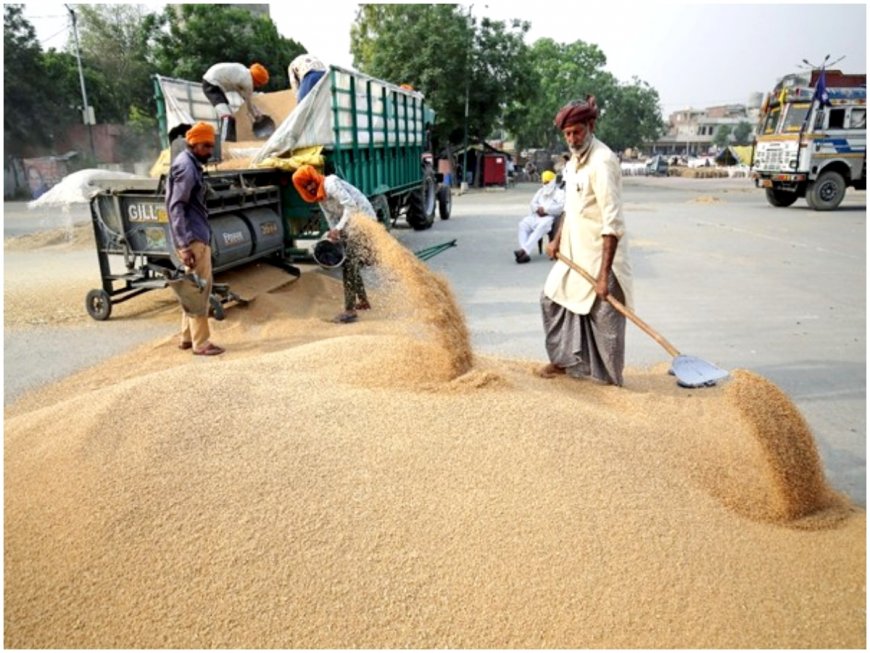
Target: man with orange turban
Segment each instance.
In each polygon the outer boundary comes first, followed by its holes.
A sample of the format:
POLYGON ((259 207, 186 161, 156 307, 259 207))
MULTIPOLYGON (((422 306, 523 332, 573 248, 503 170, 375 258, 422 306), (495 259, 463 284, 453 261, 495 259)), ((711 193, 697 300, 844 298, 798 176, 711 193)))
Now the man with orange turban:
POLYGON ((202 88, 204 93, 216 110, 221 126, 221 140, 233 142, 236 138, 234 117, 226 93, 231 92, 238 92, 244 100, 247 111, 254 123, 263 115, 253 102, 253 91, 255 87, 265 86, 269 80, 269 74, 265 67, 258 63, 252 64, 249 68, 239 63, 219 63, 210 67, 203 76, 202 88))
POLYGON ((202 166, 211 158, 215 144, 215 129, 210 123, 198 122, 187 131, 185 138, 188 147, 174 159, 166 183, 166 204, 172 240, 178 256, 188 271, 193 272, 206 282, 201 305, 196 307, 186 307, 182 303, 182 329, 179 348, 183 350, 192 349, 194 355, 212 356, 222 354, 224 349, 210 342, 210 333, 208 321, 208 301, 212 285, 211 232, 205 200, 205 185, 202 166))
POLYGON ((359 189, 335 175, 322 176, 313 166, 303 165, 293 174, 292 181, 300 196, 308 203, 318 203, 330 227, 326 237, 333 242, 341 242, 345 251, 345 257, 342 266, 342 277, 345 297, 344 312, 335 317, 333 321, 343 323, 355 321, 358 316, 357 311, 370 308, 360 271, 364 254, 353 229, 354 221, 361 218, 377 219, 377 214, 368 199, 359 189))
POLYGON ((560 110, 555 117, 555 125, 562 133, 572 154, 562 171, 565 188, 564 219, 556 235, 546 248, 550 258, 557 259, 545 283, 541 298, 546 348, 551 362, 538 373, 547 378, 563 373, 576 378, 590 378, 602 383, 623 385, 625 334, 625 319, 606 299, 609 294, 627 306, 632 307, 632 279, 627 237, 623 214, 620 164, 615 154, 592 134, 599 113, 595 97, 590 95, 584 99, 572 101, 560 110), (581 267, 596 279, 594 286, 556 256, 556 252, 581 267))

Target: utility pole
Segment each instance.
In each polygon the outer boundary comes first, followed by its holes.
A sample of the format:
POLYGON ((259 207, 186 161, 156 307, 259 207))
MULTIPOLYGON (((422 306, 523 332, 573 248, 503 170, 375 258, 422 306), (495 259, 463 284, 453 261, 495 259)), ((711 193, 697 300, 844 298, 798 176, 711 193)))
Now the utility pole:
MULTIPOLYGON (((462 173, 462 178, 460 181, 460 194, 468 190, 467 175, 467 160, 468 138, 469 100, 470 66, 466 65, 466 72, 465 102, 464 121, 464 143, 462 173)), ((472 27, 470 47, 468 53, 469 60, 473 54, 474 40, 473 23, 472 27)), ((468 11, 468 16, 471 20, 471 12, 474 4, 471 4, 468 11)))
POLYGON ((90 108, 88 104, 85 83, 80 54, 75 10, 69 5, 65 5, 71 16, 78 69, 80 80, 83 104, 83 119, 88 128, 89 140, 92 154, 96 161, 96 153, 92 129, 92 122, 90 108))

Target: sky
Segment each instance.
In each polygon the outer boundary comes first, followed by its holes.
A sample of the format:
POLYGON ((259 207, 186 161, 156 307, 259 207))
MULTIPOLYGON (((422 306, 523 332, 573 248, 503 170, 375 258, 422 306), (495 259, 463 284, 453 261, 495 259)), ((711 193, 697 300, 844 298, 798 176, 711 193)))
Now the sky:
MULTIPOLYGON (((844 57, 835 67, 849 73, 865 73, 867 68, 866 38, 867 28, 866 3, 715 3, 698 0, 679 2, 652 0, 546 3, 487 0, 460 5, 479 19, 484 16, 499 20, 516 18, 530 22, 529 43, 546 36, 564 44, 578 40, 598 45, 608 59, 605 68, 623 83, 637 77, 657 89, 664 116, 684 108, 702 108, 725 104, 746 104, 753 92, 768 92, 783 75, 801 71, 803 59, 819 65, 829 53, 832 61, 844 57)), ((324 0, 314 5, 286 1, 270 5, 270 14, 281 35, 296 40, 324 61, 351 68, 349 32, 359 3, 342 0, 324 0)), ((44 48, 63 48, 69 33, 69 14, 62 2, 26 3, 25 14, 34 26, 44 48)), ((138 3, 158 11, 166 3, 138 3)))

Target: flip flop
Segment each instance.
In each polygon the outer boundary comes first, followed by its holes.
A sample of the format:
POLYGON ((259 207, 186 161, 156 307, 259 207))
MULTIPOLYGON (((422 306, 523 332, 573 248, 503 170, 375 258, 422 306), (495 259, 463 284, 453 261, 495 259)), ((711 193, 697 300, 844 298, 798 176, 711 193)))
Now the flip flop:
POLYGON ((357 320, 358 316, 354 314, 342 313, 334 317, 332 321, 335 323, 349 323, 353 322, 357 320))
POLYGON ((207 346, 201 349, 194 349, 193 352, 194 355, 207 356, 211 356, 223 354, 225 350, 221 347, 208 342, 207 346))

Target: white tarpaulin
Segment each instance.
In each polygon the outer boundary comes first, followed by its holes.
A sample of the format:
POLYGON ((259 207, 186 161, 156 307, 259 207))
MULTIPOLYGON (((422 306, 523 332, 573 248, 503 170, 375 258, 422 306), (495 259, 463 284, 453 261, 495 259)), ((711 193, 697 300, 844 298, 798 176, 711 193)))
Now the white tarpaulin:
POLYGON ((313 146, 350 145, 355 141, 360 146, 383 143, 421 145, 425 142, 424 98, 422 94, 369 77, 357 72, 331 66, 329 70, 281 124, 252 159, 252 164, 257 164, 272 156, 279 157, 299 149, 313 146))
POLYGON ((135 180, 144 182, 153 187, 154 182, 146 177, 129 173, 99 169, 84 169, 65 176, 61 181, 35 200, 28 202, 28 209, 58 206, 64 206, 75 203, 87 203, 94 194, 103 190, 106 182, 115 183, 135 180))
MULTIPOLYGON (((219 129, 217 114, 214 108, 204 93, 200 83, 160 76, 156 76, 163 96, 167 122, 166 129, 167 133, 180 124, 192 125, 198 121, 209 122, 219 129)), ((243 101, 240 95, 230 91, 227 95, 230 106, 234 113, 242 106, 243 101)))

